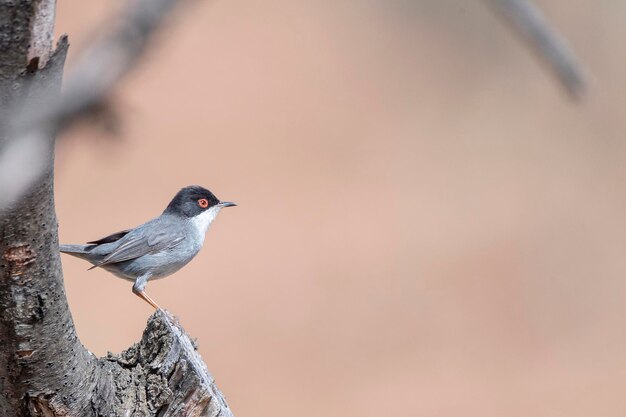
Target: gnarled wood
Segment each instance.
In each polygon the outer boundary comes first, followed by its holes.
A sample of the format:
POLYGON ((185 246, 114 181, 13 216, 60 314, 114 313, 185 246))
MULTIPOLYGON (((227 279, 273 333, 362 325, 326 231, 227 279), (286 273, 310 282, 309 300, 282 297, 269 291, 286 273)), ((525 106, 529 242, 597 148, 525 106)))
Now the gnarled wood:
POLYGON ((172 416, 213 416, 232 417, 231 411, 198 353, 194 344, 177 321, 165 312, 157 311, 150 319, 141 341, 119 355, 111 355, 107 356, 108 364, 101 365, 113 374, 117 374, 115 380, 135 381, 127 384, 125 389, 117 388, 114 396, 109 395, 108 404, 114 398, 122 403, 135 405, 135 410, 141 409, 147 415, 172 416), (143 398, 140 403, 134 402, 136 398, 143 398))
POLYGON ((157 311, 149 320, 141 341, 118 355, 110 354, 105 358, 91 361, 90 378, 85 389, 69 393, 65 390, 44 392, 28 392, 24 398, 24 405, 29 416, 47 417, 52 416, 153 416, 172 417, 183 416, 232 417, 231 411, 189 337, 177 321, 166 312, 157 311), (71 394, 73 403, 67 403, 71 394))

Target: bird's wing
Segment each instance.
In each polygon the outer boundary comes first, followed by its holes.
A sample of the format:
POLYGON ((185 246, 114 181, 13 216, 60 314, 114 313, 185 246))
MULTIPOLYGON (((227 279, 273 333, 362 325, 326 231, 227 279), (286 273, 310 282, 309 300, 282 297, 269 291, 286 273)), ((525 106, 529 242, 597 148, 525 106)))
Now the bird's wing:
POLYGON ((97 245, 106 243, 110 243, 115 242, 119 240, 129 233, 132 229, 127 229, 122 231, 118 232, 112 234, 97 240, 88 242, 86 243, 91 244, 97 244, 97 245))
POLYGON ((108 264, 131 260, 149 254, 157 253, 161 251, 170 249, 180 244, 185 238, 183 232, 174 227, 169 227, 158 222, 154 222, 147 232, 145 228, 134 229, 118 240, 119 244, 112 252, 107 255, 90 269, 108 264))

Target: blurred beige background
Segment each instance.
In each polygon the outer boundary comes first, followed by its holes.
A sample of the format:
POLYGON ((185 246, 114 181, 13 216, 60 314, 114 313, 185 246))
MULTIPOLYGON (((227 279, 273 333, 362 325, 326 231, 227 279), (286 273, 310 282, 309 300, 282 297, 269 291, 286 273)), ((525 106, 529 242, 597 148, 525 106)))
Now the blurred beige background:
MULTIPOLYGON (((91 129, 74 129, 58 147, 56 197, 62 242, 79 244, 140 223, 159 214, 180 187, 198 182, 240 207, 223 211, 208 234, 204 250, 190 265, 172 277, 149 284, 148 293, 179 318, 189 332, 198 338, 201 352, 237 416, 614 416, 626 413, 626 87, 626 2, 537 1, 571 42, 594 76, 591 91, 582 104, 569 101, 546 71, 481 1, 356 1, 248 0, 201 2, 172 21, 139 67, 112 97, 124 119, 120 141, 91 129)), ((81 340, 95 354, 121 350, 138 340, 151 309, 131 293, 131 285, 72 257, 63 257, 67 293, 81 340)), ((65 0, 58 3, 57 31, 70 33, 70 61, 120 2, 65 0)))

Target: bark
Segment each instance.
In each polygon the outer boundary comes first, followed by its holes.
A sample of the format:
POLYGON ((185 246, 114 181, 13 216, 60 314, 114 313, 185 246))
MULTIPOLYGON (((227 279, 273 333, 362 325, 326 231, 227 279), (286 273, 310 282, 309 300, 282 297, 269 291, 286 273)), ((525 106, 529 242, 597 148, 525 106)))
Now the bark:
MULTIPOLYGON (((115 410, 123 410, 130 415, 137 412, 142 415, 177 416, 212 416, 233 417, 222 395, 202 360, 196 351, 196 347, 177 321, 165 312, 157 311, 150 319, 141 342, 133 346, 118 356, 109 354, 105 361, 100 361, 98 365, 104 380, 99 386, 95 402, 101 402, 106 406, 116 402, 115 410), (118 386, 124 384, 123 390, 118 386)), ((120 412, 116 415, 126 415, 120 412)))
MULTIPOLYGON (((157 312, 151 318, 140 342, 119 355, 97 358, 82 346, 77 337, 65 293, 58 247, 57 222, 54 205, 54 135, 51 129, 45 137, 43 167, 27 191, 0 212, 0 417, 50 416, 232 416, 231 412, 192 343, 180 325, 165 312, 157 312)), ((29 114, 29 109, 51 104, 49 99, 59 93, 68 45, 67 38, 63 37, 54 51, 51 47, 55 0, 0 0, 0 152, 21 139, 12 135, 15 114, 29 114)), ((18 179, 21 173, 17 168, 12 174, 18 179)))

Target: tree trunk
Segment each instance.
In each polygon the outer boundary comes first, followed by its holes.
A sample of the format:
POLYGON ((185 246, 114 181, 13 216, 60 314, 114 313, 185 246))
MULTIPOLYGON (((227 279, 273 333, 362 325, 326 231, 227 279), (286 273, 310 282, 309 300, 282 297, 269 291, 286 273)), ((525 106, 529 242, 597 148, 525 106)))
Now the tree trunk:
MULTIPOLYGON (((186 333, 168 313, 157 312, 150 319, 141 341, 121 354, 98 359, 82 346, 77 337, 65 294, 59 252, 53 188, 54 136, 51 132, 44 145, 45 168, 30 188, 0 213, 0 417, 45 416, 232 416, 231 412, 186 333)), ((11 130, 15 115, 49 102, 49 98, 59 94, 68 44, 66 36, 60 40, 56 50, 52 49, 54 13, 54 0, 0 0, 0 155, 12 141, 11 130)), ((16 169, 11 180, 18 180, 21 173, 16 169)))

